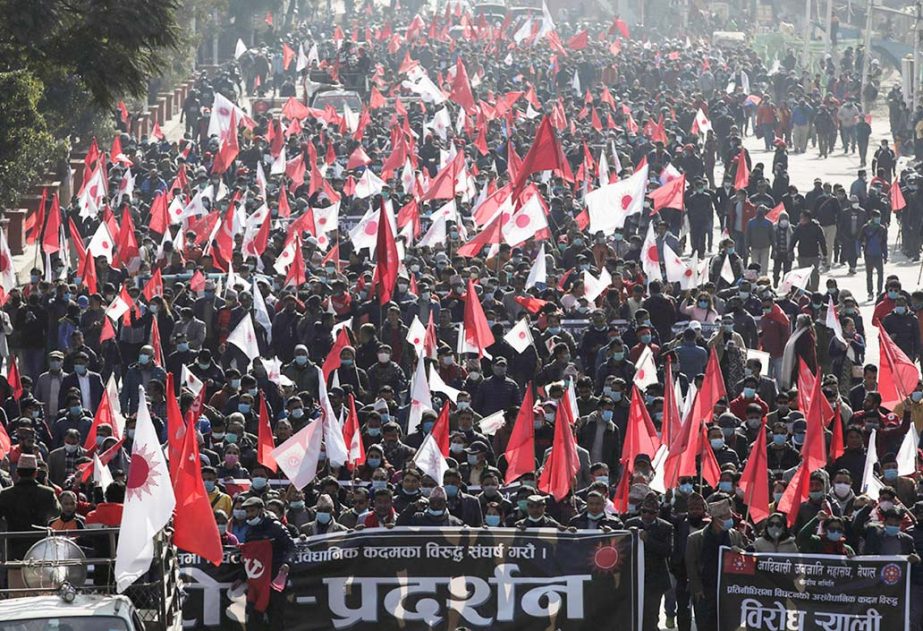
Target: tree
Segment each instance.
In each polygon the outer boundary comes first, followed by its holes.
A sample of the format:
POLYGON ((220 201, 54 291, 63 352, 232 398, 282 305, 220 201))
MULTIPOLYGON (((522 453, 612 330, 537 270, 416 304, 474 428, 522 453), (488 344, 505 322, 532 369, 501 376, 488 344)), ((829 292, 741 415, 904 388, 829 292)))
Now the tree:
POLYGON ((71 76, 77 76, 99 106, 106 107, 125 95, 144 95, 149 77, 158 75, 171 51, 181 44, 181 33, 175 17, 180 0, 8 0, 0 3, 0 71, 27 70, 47 86, 71 76))
POLYGON ((25 184, 32 182, 44 172, 46 162, 55 157, 56 144, 51 134, 47 131, 45 121, 38 109, 38 103, 42 94, 41 83, 25 71, 0 72, 0 119, 3 123, 0 127, 0 207, 8 207, 17 199, 25 184))

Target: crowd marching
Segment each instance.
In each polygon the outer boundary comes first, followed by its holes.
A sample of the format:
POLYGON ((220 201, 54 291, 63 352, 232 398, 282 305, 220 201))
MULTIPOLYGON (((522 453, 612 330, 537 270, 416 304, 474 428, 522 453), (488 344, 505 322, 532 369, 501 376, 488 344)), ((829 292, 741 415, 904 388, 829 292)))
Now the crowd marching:
MULTIPOLYGON (((897 234, 907 259, 918 260, 923 237, 922 168, 897 168, 914 143, 902 132, 922 116, 889 96, 893 137, 869 145, 880 70, 873 62, 866 93, 860 94, 863 50, 828 58, 819 74, 803 71, 792 54, 772 63, 747 48, 718 48, 704 39, 631 31, 624 21, 559 24, 546 8, 521 21, 488 19, 462 3, 424 16, 360 5, 341 25, 317 14, 286 33, 268 28, 257 47, 238 49, 236 62, 200 75, 183 106, 184 137, 139 136, 130 116, 119 115, 120 132, 108 150, 94 140, 71 200, 49 195, 28 225, 38 264, 21 283, 3 241, 0 425, 0 512, 11 531, 48 523, 54 531, 125 526, 123 512, 163 450, 176 489, 176 545, 198 552, 178 505, 201 488, 224 546, 271 538, 274 575, 287 566, 296 538, 359 528, 441 526, 639 530, 644 544, 644 629, 657 629, 662 609, 669 629, 715 629, 718 548, 723 545, 764 552, 909 555, 914 563, 923 547, 921 478, 923 291, 883 272, 897 234), (801 191, 789 181, 788 155, 816 151, 820 157, 858 151, 858 178, 801 191), (841 288, 825 273, 836 267, 867 274, 867 298, 841 288), (362 99, 313 107, 323 81, 340 83, 362 99), (744 148, 748 133, 763 139, 765 153, 744 148), (868 338, 878 338, 879 356, 865 357, 868 338), (186 454, 199 457, 192 472, 181 462, 186 454)), ((923 566, 912 566, 912 628, 923 629, 923 566)), ((278 625, 285 598, 276 593, 260 624, 278 625)))

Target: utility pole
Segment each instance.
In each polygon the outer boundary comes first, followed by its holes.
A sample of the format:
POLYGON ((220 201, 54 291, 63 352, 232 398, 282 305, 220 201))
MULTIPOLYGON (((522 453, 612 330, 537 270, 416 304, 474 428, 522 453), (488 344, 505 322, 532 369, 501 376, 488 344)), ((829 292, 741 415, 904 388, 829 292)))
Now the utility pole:
POLYGON ((913 33, 914 38, 913 57, 912 94, 912 112, 915 113, 920 102, 920 97, 919 95, 921 87, 920 56, 920 33, 921 11, 921 1, 917 0, 915 7, 915 19, 913 33))
POLYGON ((868 79, 868 73, 871 55, 871 38, 875 0, 869 0, 867 10, 867 15, 866 26, 864 36, 864 48, 863 65, 861 77, 860 98, 860 103, 864 103, 865 96, 865 90, 868 79))
POLYGON ((802 60, 802 65, 807 71, 809 68, 809 52, 810 36, 812 28, 811 21, 811 0, 805 0, 804 31, 804 40, 802 60))
POLYGON ((832 54, 832 35, 831 30, 832 26, 833 4, 833 0, 827 0, 826 5, 825 34, 825 54, 832 54))

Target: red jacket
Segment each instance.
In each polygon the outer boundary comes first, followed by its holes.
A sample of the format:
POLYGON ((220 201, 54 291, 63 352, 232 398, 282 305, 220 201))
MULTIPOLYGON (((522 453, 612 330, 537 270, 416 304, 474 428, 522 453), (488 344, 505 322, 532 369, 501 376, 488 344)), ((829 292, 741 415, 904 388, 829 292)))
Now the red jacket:
POLYGON ((103 527, 108 527, 112 528, 121 526, 123 508, 123 504, 117 503, 103 502, 97 505, 96 509, 90 512, 86 519, 86 524, 89 525, 97 524, 103 527))

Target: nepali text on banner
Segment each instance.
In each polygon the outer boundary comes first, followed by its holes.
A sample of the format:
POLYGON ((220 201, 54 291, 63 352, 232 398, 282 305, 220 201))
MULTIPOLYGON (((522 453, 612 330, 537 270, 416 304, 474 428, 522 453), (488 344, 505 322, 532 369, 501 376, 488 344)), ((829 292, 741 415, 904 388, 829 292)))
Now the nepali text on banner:
POLYGON ((909 604, 909 565, 906 557, 889 556, 859 557, 807 554, 761 554, 739 553, 725 546, 722 550, 718 592, 719 614, 719 631, 797 631, 809 629, 827 631, 889 631, 908 628, 909 604))
MULTIPOLYGON (((508 631, 552 628, 564 631, 597 631, 601 620, 623 620, 625 630, 639 629, 643 578, 643 551, 638 535, 623 531, 605 533, 598 531, 561 532, 545 529, 535 530, 448 528, 406 528, 393 530, 373 529, 314 537, 298 542, 285 592, 287 603, 284 629, 294 631, 334 630, 369 631, 450 631, 463 626, 473 630, 508 631)), ((179 554, 187 597, 184 607, 184 627, 234 629, 241 621, 242 605, 235 606, 228 595, 233 583, 242 576, 239 551, 226 548, 225 563, 217 568, 193 555, 179 554)))

